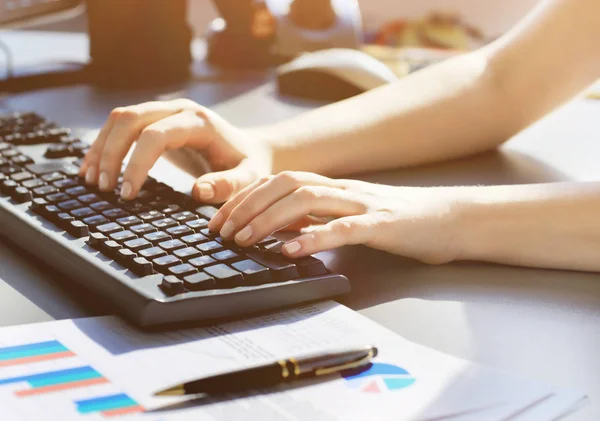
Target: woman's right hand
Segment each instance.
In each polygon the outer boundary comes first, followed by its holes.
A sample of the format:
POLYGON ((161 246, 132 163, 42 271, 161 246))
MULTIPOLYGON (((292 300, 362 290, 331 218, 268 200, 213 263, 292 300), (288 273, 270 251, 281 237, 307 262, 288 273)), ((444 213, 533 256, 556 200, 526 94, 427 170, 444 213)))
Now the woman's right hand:
POLYGON ((166 151, 186 147, 197 149, 207 159, 213 171, 198 178, 192 190, 194 199, 207 203, 222 203, 259 178, 270 174, 272 166, 272 150, 266 142, 253 138, 239 128, 235 127, 210 110, 190 100, 178 99, 173 101, 151 102, 114 109, 85 157, 79 172, 89 184, 97 184, 101 191, 110 191, 116 187, 122 163, 133 143, 137 143, 124 172, 121 196, 125 199, 135 198, 156 160, 166 151))

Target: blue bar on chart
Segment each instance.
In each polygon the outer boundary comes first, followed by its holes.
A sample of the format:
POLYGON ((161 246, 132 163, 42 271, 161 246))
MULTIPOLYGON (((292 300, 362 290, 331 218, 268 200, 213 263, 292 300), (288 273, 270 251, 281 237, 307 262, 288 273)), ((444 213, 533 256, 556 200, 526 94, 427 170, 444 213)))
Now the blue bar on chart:
POLYGON ((140 406, 137 402, 125 394, 117 394, 85 400, 76 401, 77 411, 82 414, 99 413, 106 417, 111 417, 139 412, 143 412, 144 408, 140 406))
POLYGON ((0 367, 4 367, 32 363, 51 360, 75 356, 75 354, 58 341, 55 340, 9 347, 0 348, 0 367))
POLYGON ((25 376, 15 377, 4 379, 0 379, 0 386, 10 384, 27 382, 31 388, 17 391, 14 394, 21 397, 50 393, 70 389, 86 387, 106 383, 109 381, 89 365, 84 367, 72 368, 61 370, 25 376))

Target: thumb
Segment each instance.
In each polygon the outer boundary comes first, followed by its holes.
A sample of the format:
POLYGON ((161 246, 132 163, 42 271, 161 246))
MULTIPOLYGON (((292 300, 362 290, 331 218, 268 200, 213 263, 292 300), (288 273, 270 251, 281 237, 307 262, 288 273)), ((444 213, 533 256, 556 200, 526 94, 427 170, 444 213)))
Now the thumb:
POLYGON ((257 172, 249 165, 248 160, 243 160, 237 167, 225 171, 208 173, 198 178, 195 183, 192 189, 192 195, 194 199, 200 202, 214 204, 224 203, 241 190, 253 182, 257 179, 257 172))

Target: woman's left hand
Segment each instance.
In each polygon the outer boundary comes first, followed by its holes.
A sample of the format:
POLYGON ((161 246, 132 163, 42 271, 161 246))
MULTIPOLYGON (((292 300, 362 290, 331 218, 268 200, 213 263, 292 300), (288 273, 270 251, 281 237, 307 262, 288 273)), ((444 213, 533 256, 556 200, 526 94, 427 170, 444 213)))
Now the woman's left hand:
POLYGON ((335 180, 310 173, 296 172, 284 172, 277 175, 265 177, 246 187, 223 206, 210 222, 209 227, 212 231, 219 231, 223 239, 233 239, 241 246, 251 246, 278 230, 288 227, 317 227, 284 244, 283 253, 291 257, 300 257, 349 244, 361 244, 430 263, 444 263, 456 259, 459 253, 456 235, 458 230, 456 206, 450 188, 423 188, 383 186, 354 180, 335 180))

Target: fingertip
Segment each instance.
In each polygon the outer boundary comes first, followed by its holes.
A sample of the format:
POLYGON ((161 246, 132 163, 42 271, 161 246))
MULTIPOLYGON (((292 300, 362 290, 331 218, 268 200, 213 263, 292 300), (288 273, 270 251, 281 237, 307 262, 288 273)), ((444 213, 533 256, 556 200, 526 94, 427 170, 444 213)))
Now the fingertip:
POLYGON ((133 189, 132 183, 129 181, 124 181, 121 188, 120 193, 121 198, 126 200, 130 200, 134 198, 133 189))
POLYGON ((207 182, 201 182, 196 184, 197 193, 198 197, 201 201, 207 201, 211 200, 215 198, 215 190, 213 185, 207 182))
POLYGON ((303 246, 299 239, 296 239, 285 243, 282 247, 283 250, 286 255, 291 257, 298 256, 303 250, 303 246))

